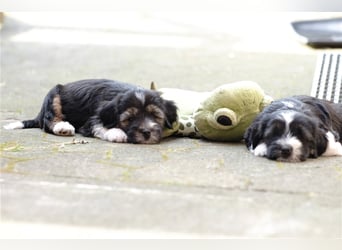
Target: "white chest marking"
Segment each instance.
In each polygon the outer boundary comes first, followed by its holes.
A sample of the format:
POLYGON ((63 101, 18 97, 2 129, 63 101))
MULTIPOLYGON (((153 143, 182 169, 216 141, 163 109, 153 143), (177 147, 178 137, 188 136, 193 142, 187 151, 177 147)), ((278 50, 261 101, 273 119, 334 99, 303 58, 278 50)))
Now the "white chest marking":
POLYGON ((328 139, 328 143, 326 151, 321 155, 325 156, 342 156, 342 146, 340 142, 336 141, 334 135, 329 131, 328 133, 327 131, 326 138, 328 139))

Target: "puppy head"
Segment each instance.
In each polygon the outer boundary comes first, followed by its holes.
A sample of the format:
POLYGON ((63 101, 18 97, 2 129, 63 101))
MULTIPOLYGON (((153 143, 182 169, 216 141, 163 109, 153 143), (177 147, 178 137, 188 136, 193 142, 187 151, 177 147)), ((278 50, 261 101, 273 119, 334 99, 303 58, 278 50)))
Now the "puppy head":
POLYGON ((125 93, 111 102, 105 109, 110 111, 102 112, 102 114, 107 113, 111 115, 102 115, 101 119, 103 122, 106 118, 109 122, 103 125, 107 127, 116 127, 122 129, 128 136, 127 142, 143 144, 152 144, 161 142, 163 128, 166 127, 171 128, 171 124, 177 120, 177 109, 175 105, 172 101, 168 101, 161 98, 159 92, 142 89, 137 89, 125 93))
POLYGON ((272 160, 291 162, 305 161, 307 158, 311 157, 315 158, 322 153, 319 145, 324 145, 326 140, 324 131, 319 128, 319 122, 314 117, 310 117, 302 113, 294 111, 279 111, 262 117, 254 127, 250 129, 246 143, 249 143, 251 152, 252 150, 256 156, 264 156, 272 160))

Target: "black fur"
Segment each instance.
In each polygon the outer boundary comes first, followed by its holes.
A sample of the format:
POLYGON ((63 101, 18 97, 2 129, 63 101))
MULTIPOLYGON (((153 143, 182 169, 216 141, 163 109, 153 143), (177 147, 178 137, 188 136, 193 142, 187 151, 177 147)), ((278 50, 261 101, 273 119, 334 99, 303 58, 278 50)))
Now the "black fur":
MULTIPOLYGON (((163 124, 159 129, 161 135, 161 130, 165 127, 171 128, 171 124, 177 120, 177 108, 173 102, 162 99, 158 92, 137 87, 133 85, 116 81, 104 79, 90 79, 73 82, 63 85, 58 85, 51 89, 45 98, 40 112, 35 119, 23 121, 24 128, 40 128, 49 133, 53 133, 53 121, 58 115, 53 107, 54 98, 59 95, 61 107, 62 120, 70 123, 75 129, 79 133, 85 136, 94 137, 94 126, 101 124, 105 129, 120 128, 128 135, 128 142, 141 143, 133 138, 134 137, 130 131, 132 129, 138 129, 132 120, 130 126, 122 127, 120 121, 120 115, 128 108, 133 107, 143 111, 150 103, 161 109, 165 117, 163 116, 163 124), (143 103, 138 99, 136 93, 140 92, 144 97, 145 102, 143 103)), ((131 118, 135 121, 149 115, 151 119, 156 119, 155 115, 151 113, 141 112, 135 116, 142 116, 131 118)), ((145 135, 149 134, 145 130, 145 135)))
POLYGON ((293 96, 295 97, 281 99, 273 102, 260 113, 246 131, 244 137, 245 143, 248 149, 252 151, 259 145, 263 143, 266 145, 267 149, 266 157, 273 160, 289 158, 293 150, 286 145, 281 145, 276 141, 283 137, 286 132, 290 136, 295 136, 302 144, 299 160, 303 161, 309 158, 315 158, 321 155, 326 151, 328 142, 326 135, 329 130, 335 136, 335 140, 342 143, 342 104, 334 104, 328 101, 308 96, 293 96), (286 123, 282 115, 287 112, 291 112, 292 119, 287 132, 285 130, 286 123), (291 103, 294 105, 287 105, 284 103, 291 103))

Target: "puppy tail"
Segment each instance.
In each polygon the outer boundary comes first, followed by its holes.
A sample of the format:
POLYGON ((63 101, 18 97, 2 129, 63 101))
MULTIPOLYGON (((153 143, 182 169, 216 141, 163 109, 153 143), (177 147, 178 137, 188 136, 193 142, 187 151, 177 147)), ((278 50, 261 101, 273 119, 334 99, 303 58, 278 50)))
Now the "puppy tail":
POLYGON ((24 126, 23 128, 40 128, 40 124, 38 119, 33 119, 31 120, 26 120, 22 121, 22 122, 24 126))
POLYGON ((13 122, 8 124, 4 126, 4 129, 10 130, 17 129, 36 128, 40 128, 40 124, 38 119, 36 117, 36 119, 20 121, 13 122))
POLYGON ((150 85, 150 89, 153 90, 157 90, 156 84, 152 81, 150 85))

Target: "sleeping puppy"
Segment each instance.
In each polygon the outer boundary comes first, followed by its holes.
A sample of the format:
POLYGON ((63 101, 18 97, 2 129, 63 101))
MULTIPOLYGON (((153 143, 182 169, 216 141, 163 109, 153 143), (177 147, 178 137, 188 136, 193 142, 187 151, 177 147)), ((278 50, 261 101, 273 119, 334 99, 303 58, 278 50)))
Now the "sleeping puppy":
POLYGON ((273 160, 291 162, 304 161, 308 158, 316 158, 321 155, 325 156, 342 155, 342 104, 338 104, 308 96, 294 96, 294 97, 282 99, 273 102, 260 113, 245 133, 244 138, 247 147, 254 155, 264 157, 273 160))
POLYGON ((70 136, 78 133, 88 137, 95 137, 112 142, 123 142, 149 144, 160 143, 162 136, 162 131, 164 127, 171 128, 173 122, 177 121, 177 108, 173 102, 162 99, 158 92, 111 80, 101 79, 91 79, 78 81, 62 85, 57 85, 51 89, 45 98, 40 112, 35 119, 12 123, 5 126, 6 129, 11 129, 40 128, 49 133, 64 136, 70 136))

